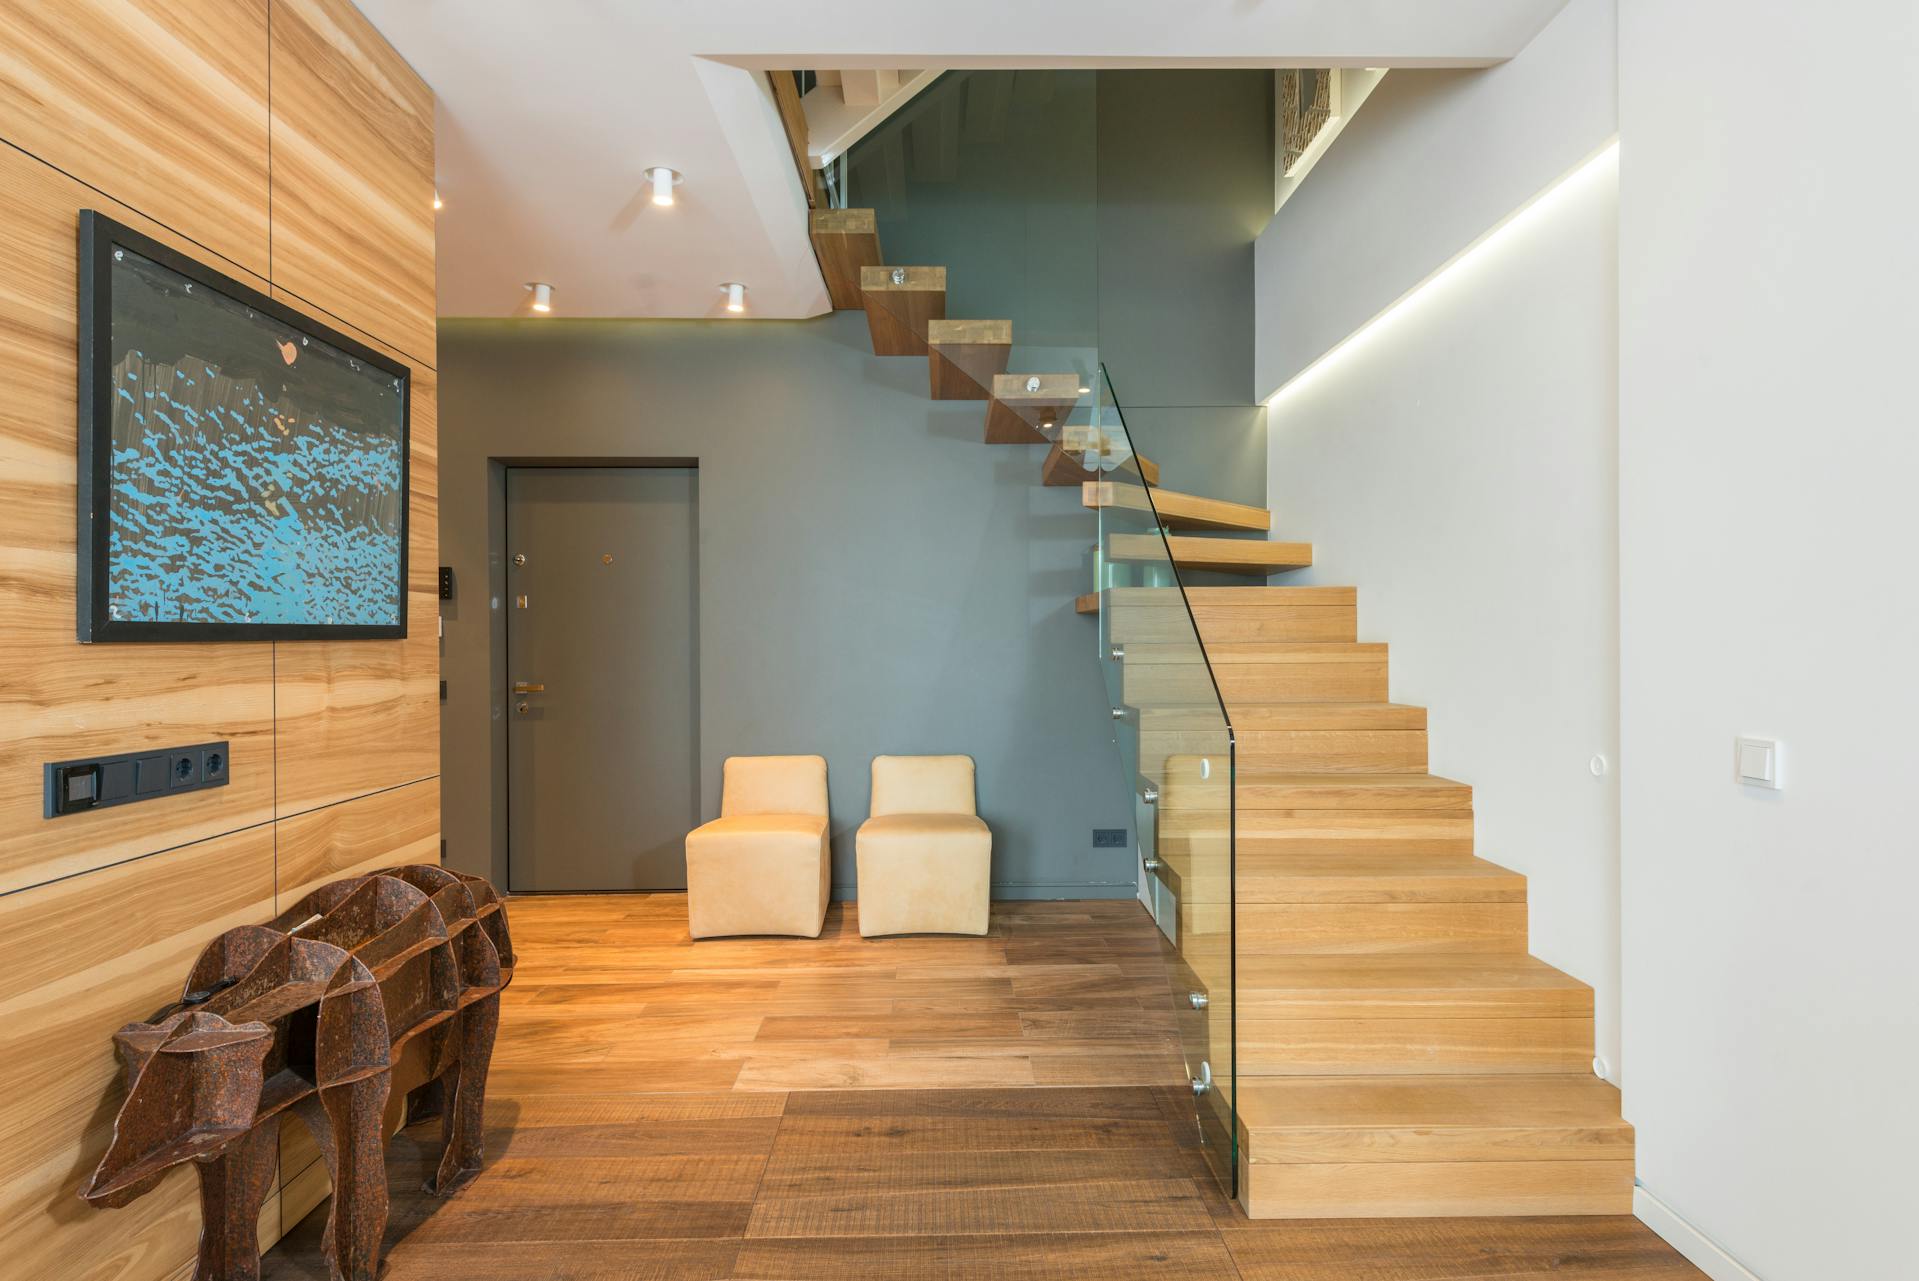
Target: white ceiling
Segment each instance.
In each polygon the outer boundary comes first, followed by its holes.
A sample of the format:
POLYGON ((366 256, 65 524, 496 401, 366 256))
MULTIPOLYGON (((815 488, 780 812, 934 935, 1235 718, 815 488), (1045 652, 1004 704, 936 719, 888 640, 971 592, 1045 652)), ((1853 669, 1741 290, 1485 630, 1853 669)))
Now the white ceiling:
POLYGON ((1483 65, 1513 56, 1565 5, 1562 0, 970 0, 541 0, 358 0, 362 9, 438 94, 439 313, 448 316, 525 315, 525 282, 543 280, 555 288, 555 315, 576 317, 721 315, 720 283, 746 282, 751 316, 804 317, 826 310, 827 300, 806 236, 805 200, 761 70, 794 67, 1329 66, 1483 65), (651 206, 640 174, 654 164, 686 174, 673 208, 651 206))

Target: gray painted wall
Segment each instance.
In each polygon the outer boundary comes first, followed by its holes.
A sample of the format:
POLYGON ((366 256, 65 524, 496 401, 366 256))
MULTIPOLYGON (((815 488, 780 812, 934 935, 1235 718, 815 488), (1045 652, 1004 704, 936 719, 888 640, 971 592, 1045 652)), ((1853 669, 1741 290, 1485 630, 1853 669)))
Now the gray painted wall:
MULTIPOLYGON (((506 882, 499 808, 505 673, 497 669, 502 544, 496 459, 696 459, 700 470, 700 745, 703 813, 717 814, 721 760, 731 754, 818 752, 829 760, 837 888, 853 885, 853 831, 868 812, 868 765, 873 754, 963 752, 976 757, 980 811, 995 831, 994 892, 1002 897, 1132 896, 1134 852, 1091 849, 1092 826, 1130 827, 1131 808, 1110 737, 1093 621, 1073 613, 1073 596, 1086 587, 1093 522, 1074 490, 1037 486, 1038 447, 984 446, 982 404, 929 402, 924 360, 873 357, 863 315, 844 313, 808 322, 444 322, 441 327, 442 467, 441 549, 458 585, 445 610, 444 817, 449 862, 506 882)), ((620 761, 607 761, 607 785, 618 786, 620 761)))
POLYGON ((1160 465, 1167 487, 1256 505, 1265 503, 1266 439, 1263 407, 1253 402, 1253 242, 1273 214, 1273 74, 1266 70, 1148 71, 1098 72, 1098 342, 1136 446, 1160 465))
MULTIPOLYGON (((1132 804, 1110 731, 1093 621, 1073 614, 1073 596, 1089 587, 1094 520, 1073 490, 1038 486, 1039 448, 982 445, 983 405, 928 401, 924 360, 874 358, 862 315, 840 314, 804 322, 443 321, 440 329, 442 559, 456 570, 456 600, 445 602, 444 827, 450 864, 505 880, 503 670, 496 600, 503 598, 502 461, 697 461, 700 473, 700 745, 703 813, 717 814, 721 763, 727 755, 817 751, 829 759, 837 893, 852 890, 854 831, 867 812, 869 759, 877 753, 966 752, 978 760, 980 812, 994 828, 996 897, 1131 897, 1137 884, 1135 851, 1091 849, 1093 827, 1131 827, 1132 804)), ((1251 241, 1271 208, 1271 77, 1265 72, 1100 73, 1097 181, 1030 187, 1034 218, 1056 219, 1062 207, 1097 240, 1097 311, 1101 340, 1133 428, 1172 486, 1255 503, 1265 501, 1264 412, 1251 404, 1251 241)), ((1045 111, 1048 96, 1016 87, 1003 95, 1009 110, 1045 111)), ((1055 94, 1078 105, 1086 72, 1055 94)), ((988 314, 1040 307, 1033 295, 988 314)), ((1062 312, 1051 341, 1073 341, 1062 312)), ((1054 122, 1085 137, 1083 116, 1054 122)), ((1015 369, 1042 353, 1014 350, 1015 369)))

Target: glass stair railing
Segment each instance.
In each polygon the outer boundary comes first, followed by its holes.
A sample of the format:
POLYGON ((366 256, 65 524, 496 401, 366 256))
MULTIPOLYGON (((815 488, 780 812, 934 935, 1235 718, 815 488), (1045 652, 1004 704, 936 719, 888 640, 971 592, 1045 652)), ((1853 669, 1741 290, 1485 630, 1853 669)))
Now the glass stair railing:
POLYGON ((858 288, 877 354, 928 356, 931 397, 985 401, 985 442, 1051 444, 1041 471, 1045 485, 1078 485, 1096 523, 1095 592, 1081 607, 1098 609, 1098 655, 1136 839, 1144 897, 1164 938, 1174 1016, 1207 1160, 1228 1196, 1236 1194, 1238 1161, 1234 1061, 1234 738, 1153 499, 1158 469, 1139 452, 1098 352, 1098 205, 1085 194, 1097 190, 1097 77, 1090 71, 949 71, 840 158, 827 185, 836 203, 870 210, 883 265, 860 265, 858 288))
POLYGON ((1104 365, 1099 365, 1086 428, 1065 427, 1061 434, 1074 458, 1091 473, 1086 498, 1099 514, 1095 576, 1098 604, 1098 651, 1125 776, 1133 787, 1137 839, 1151 907, 1164 936, 1180 1037, 1209 1163, 1230 1196, 1235 1190, 1238 1162, 1234 1062, 1234 735, 1154 504, 1153 469, 1136 448, 1104 365))

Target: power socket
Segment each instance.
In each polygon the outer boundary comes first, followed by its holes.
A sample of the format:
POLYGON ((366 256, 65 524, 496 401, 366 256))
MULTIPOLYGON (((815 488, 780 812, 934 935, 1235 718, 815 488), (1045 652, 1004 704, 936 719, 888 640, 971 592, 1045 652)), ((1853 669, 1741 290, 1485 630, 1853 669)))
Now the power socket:
POLYGON ((1094 848, 1125 848, 1127 844, 1127 829, 1093 829, 1093 838, 1092 843, 1094 848))

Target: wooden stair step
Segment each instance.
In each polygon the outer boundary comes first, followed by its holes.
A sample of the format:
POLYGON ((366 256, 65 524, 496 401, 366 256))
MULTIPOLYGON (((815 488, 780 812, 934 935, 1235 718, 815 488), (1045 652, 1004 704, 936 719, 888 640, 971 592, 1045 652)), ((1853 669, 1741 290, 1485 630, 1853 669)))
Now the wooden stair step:
POLYGON ((875 354, 886 356, 925 356, 928 351, 926 339, 930 322, 944 318, 946 302, 946 268, 865 266, 860 269, 860 290, 875 354))
POLYGON ((1620 1115, 1618 1090, 1594 1077, 1575 1074, 1261 1078, 1240 1074, 1236 1081, 1243 1202, 1253 1218, 1407 1217, 1436 1216, 1626 1214, 1632 1209, 1633 1132, 1620 1115))
POLYGON ((1388 651, 1384 644, 1353 642, 1273 642, 1208 644, 1204 649, 1204 662, 1190 641, 1184 644, 1126 644, 1121 667, 1123 698, 1128 705, 1145 709, 1185 705, 1210 706, 1221 698, 1236 717, 1249 706, 1302 703, 1387 703, 1389 686, 1388 651))
MULTIPOLYGON (((1255 767, 1235 770, 1235 800, 1239 809, 1307 810, 1312 809, 1409 810, 1471 812, 1472 787, 1428 773, 1345 773, 1323 774, 1269 771, 1255 767)), ((1169 766, 1168 788, 1181 780, 1178 770, 1169 766)))
MULTIPOLYGON (((1468 859, 1474 852, 1474 815, 1469 811, 1280 809, 1244 808, 1234 815, 1235 856, 1246 860, 1266 851, 1317 849, 1326 853, 1345 852, 1425 858, 1449 856, 1468 859)), ((1182 806, 1163 803, 1159 806, 1160 846, 1164 849, 1176 842, 1202 843, 1225 839, 1224 812, 1216 806, 1182 806)))
MULTIPOLYGON (((1385 773, 1427 773, 1426 731, 1321 729, 1262 731, 1233 725, 1234 759, 1241 769, 1370 775, 1385 773)), ((1140 769, 1150 777, 1158 776, 1168 757, 1224 752, 1224 722, 1212 727, 1182 731, 1140 730, 1140 769)))
POLYGON ((1256 641, 1354 641, 1357 637, 1357 593, 1350 587, 1305 587, 1252 585, 1240 586, 1187 586, 1183 593, 1177 588, 1114 588, 1079 599, 1080 612, 1107 614, 1107 638, 1123 643, 1182 640, 1190 642, 1196 628, 1207 645, 1256 641))
POLYGON ((1402 855, 1341 852, 1312 848, 1261 852, 1237 859, 1235 894, 1243 903, 1526 903, 1526 881, 1521 874, 1482 859, 1444 856, 1424 859, 1402 855))
MULTIPOLYGON (((1056 440, 1041 464, 1042 485, 1050 487, 1074 486, 1097 480, 1109 474, 1111 469, 1098 470, 1085 464, 1085 456, 1096 451, 1103 453, 1113 443, 1110 437, 1077 436, 1070 424, 1062 436, 1065 443, 1056 440)), ((1158 484, 1160 473, 1158 465, 1143 455, 1134 454, 1131 458, 1139 476, 1149 484, 1158 484)), ((1114 469, 1124 469, 1125 462, 1114 460, 1114 469)))
POLYGON ((1264 508, 1174 491, 1109 481, 1085 482, 1082 488, 1082 506, 1094 509, 1118 508, 1138 511, 1151 517, 1163 528, 1266 532, 1271 529, 1271 512, 1264 508))
POLYGON ((1072 373, 1029 374, 999 373, 993 378, 985 428, 985 442, 991 444, 1020 444, 1049 443, 1063 429, 1083 394, 1079 375, 1072 373))
POLYGON ((930 396, 937 400, 990 400, 994 379, 1005 371, 1013 341, 1011 320, 975 320, 935 319, 928 322, 926 337, 928 347, 930 396))
POLYGON ((1590 1017, 1594 1011, 1593 989, 1527 953, 1486 953, 1327 955, 1269 955, 1242 949, 1238 960, 1236 1014, 1240 1019, 1405 1017, 1409 1018, 1590 1017))
POLYGON ((1302 731, 1325 730, 1366 731, 1425 731, 1429 715, 1424 707, 1384 702, 1309 702, 1253 705, 1236 712, 1233 718, 1234 728, 1252 731, 1302 731))
POLYGON ((1117 561, 1165 561, 1169 552, 1173 563, 1182 568, 1261 575, 1308 567, 1312 564, 1312 544, 1253 539, 1216 538, 1191 535, 1168 535, 1162 540, 1157 534, 1114 534, 1109 537, 1107 555, 1117 561))
POLYGON ((1353 955, 1362 954, 1525 953, 1528 943, 1528 915, 1525 901, 1460 901, 1344 903, 1255 901, 1236 893, 1235 932, 1241 950, 1290 954, 1353 955))
POLYGON ((864 307, 861 280, 862 269, 879 266, 883 262, 873 209, 814 209, 809 213, 809 233, 834 310, 852 310, 864 307))

